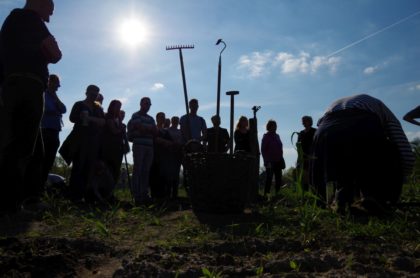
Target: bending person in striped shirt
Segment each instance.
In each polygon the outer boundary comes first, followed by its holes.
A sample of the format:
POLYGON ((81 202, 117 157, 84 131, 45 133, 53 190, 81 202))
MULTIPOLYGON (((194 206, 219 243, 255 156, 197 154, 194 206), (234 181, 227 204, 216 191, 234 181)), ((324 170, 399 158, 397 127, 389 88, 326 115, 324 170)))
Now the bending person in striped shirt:
POLYGON ((326 201, 326 184, 330 182, 335 186, 335 202, 338 212, 345 212, 347 206, 352 204, 356 196, 361 196, 361 204, 373 204, 377 207, 383 208, 388 205, 396 203, 400 196, 404 179, 411 174, 415 158, 411 147, 399 121, 384 103, 377 99, 365 94, 361 94, 340 99, 334 102, 319 121, 317 130, 314 137, 313 158, 311 162, 311 176, 312 184, 319 195, 326 201))
POLYGON ((149 175, 153 160, 154 154, 153 139, 157 134, 157 130, 155 120, 146 113, 150 110, 151 102, 149 97, 143 97, 140 102, 140 110, 132 115, 132 117, 128 123, 128 137, 129 141, 133 142, 133 159, 134 163, 133 170, 132 193, 135 201, 135 205, 146 205, 150 200, 150 192, 149 175))

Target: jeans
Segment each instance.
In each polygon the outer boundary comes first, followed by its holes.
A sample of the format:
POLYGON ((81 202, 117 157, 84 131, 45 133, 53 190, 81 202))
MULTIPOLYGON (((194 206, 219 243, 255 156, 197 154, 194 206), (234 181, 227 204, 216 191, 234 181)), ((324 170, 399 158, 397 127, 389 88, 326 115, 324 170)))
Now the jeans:
POLYGON ((153 146, 147 146, 135 144, 133 146, 133 159, 134 163, 133 170, 133 174, 132 189, 135 201, 138 202, 143 202, 149 199, 149 195, 150 185, 149 183, 150 171, 152 164, 154 155, 153 146))

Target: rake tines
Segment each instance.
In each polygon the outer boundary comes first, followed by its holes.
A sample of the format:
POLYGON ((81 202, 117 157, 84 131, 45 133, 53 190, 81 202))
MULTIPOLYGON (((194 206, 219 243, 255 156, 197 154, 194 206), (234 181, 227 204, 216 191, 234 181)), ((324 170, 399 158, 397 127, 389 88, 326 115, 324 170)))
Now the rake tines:
POLYGON ((194 45, 175 45, 173 46, 166 46, 166 50, 184 49, 193 49, 194 47, 194 45))

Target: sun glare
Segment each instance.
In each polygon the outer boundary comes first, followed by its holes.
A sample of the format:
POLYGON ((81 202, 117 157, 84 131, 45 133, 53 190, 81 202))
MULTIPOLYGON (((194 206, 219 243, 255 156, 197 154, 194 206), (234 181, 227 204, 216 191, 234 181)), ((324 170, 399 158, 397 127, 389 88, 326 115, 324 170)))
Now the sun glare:
POLYGON ((145 42, 147 35, 147 30, 145 24, 136 19, 127 19, 121 23, 119 30, 120 37, 123 42, 128 46, 134 48, 139 46, 143 43, 145 42))

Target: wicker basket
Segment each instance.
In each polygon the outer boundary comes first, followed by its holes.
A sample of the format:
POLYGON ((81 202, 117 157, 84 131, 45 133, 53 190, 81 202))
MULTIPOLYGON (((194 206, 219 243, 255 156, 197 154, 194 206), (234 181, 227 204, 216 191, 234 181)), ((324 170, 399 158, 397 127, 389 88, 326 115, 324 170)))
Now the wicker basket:
POLYGON ((200 212, 223 213, 242 213, 245 206, 253 196, 251 191, 253 179, 254 171, 256 160, 254 156, 244 153, 236 153, 232 155, 216 153, 194 153, 186 155, 184 164, 186 172, 187 183, 193 208, 193 210, 200 212))

